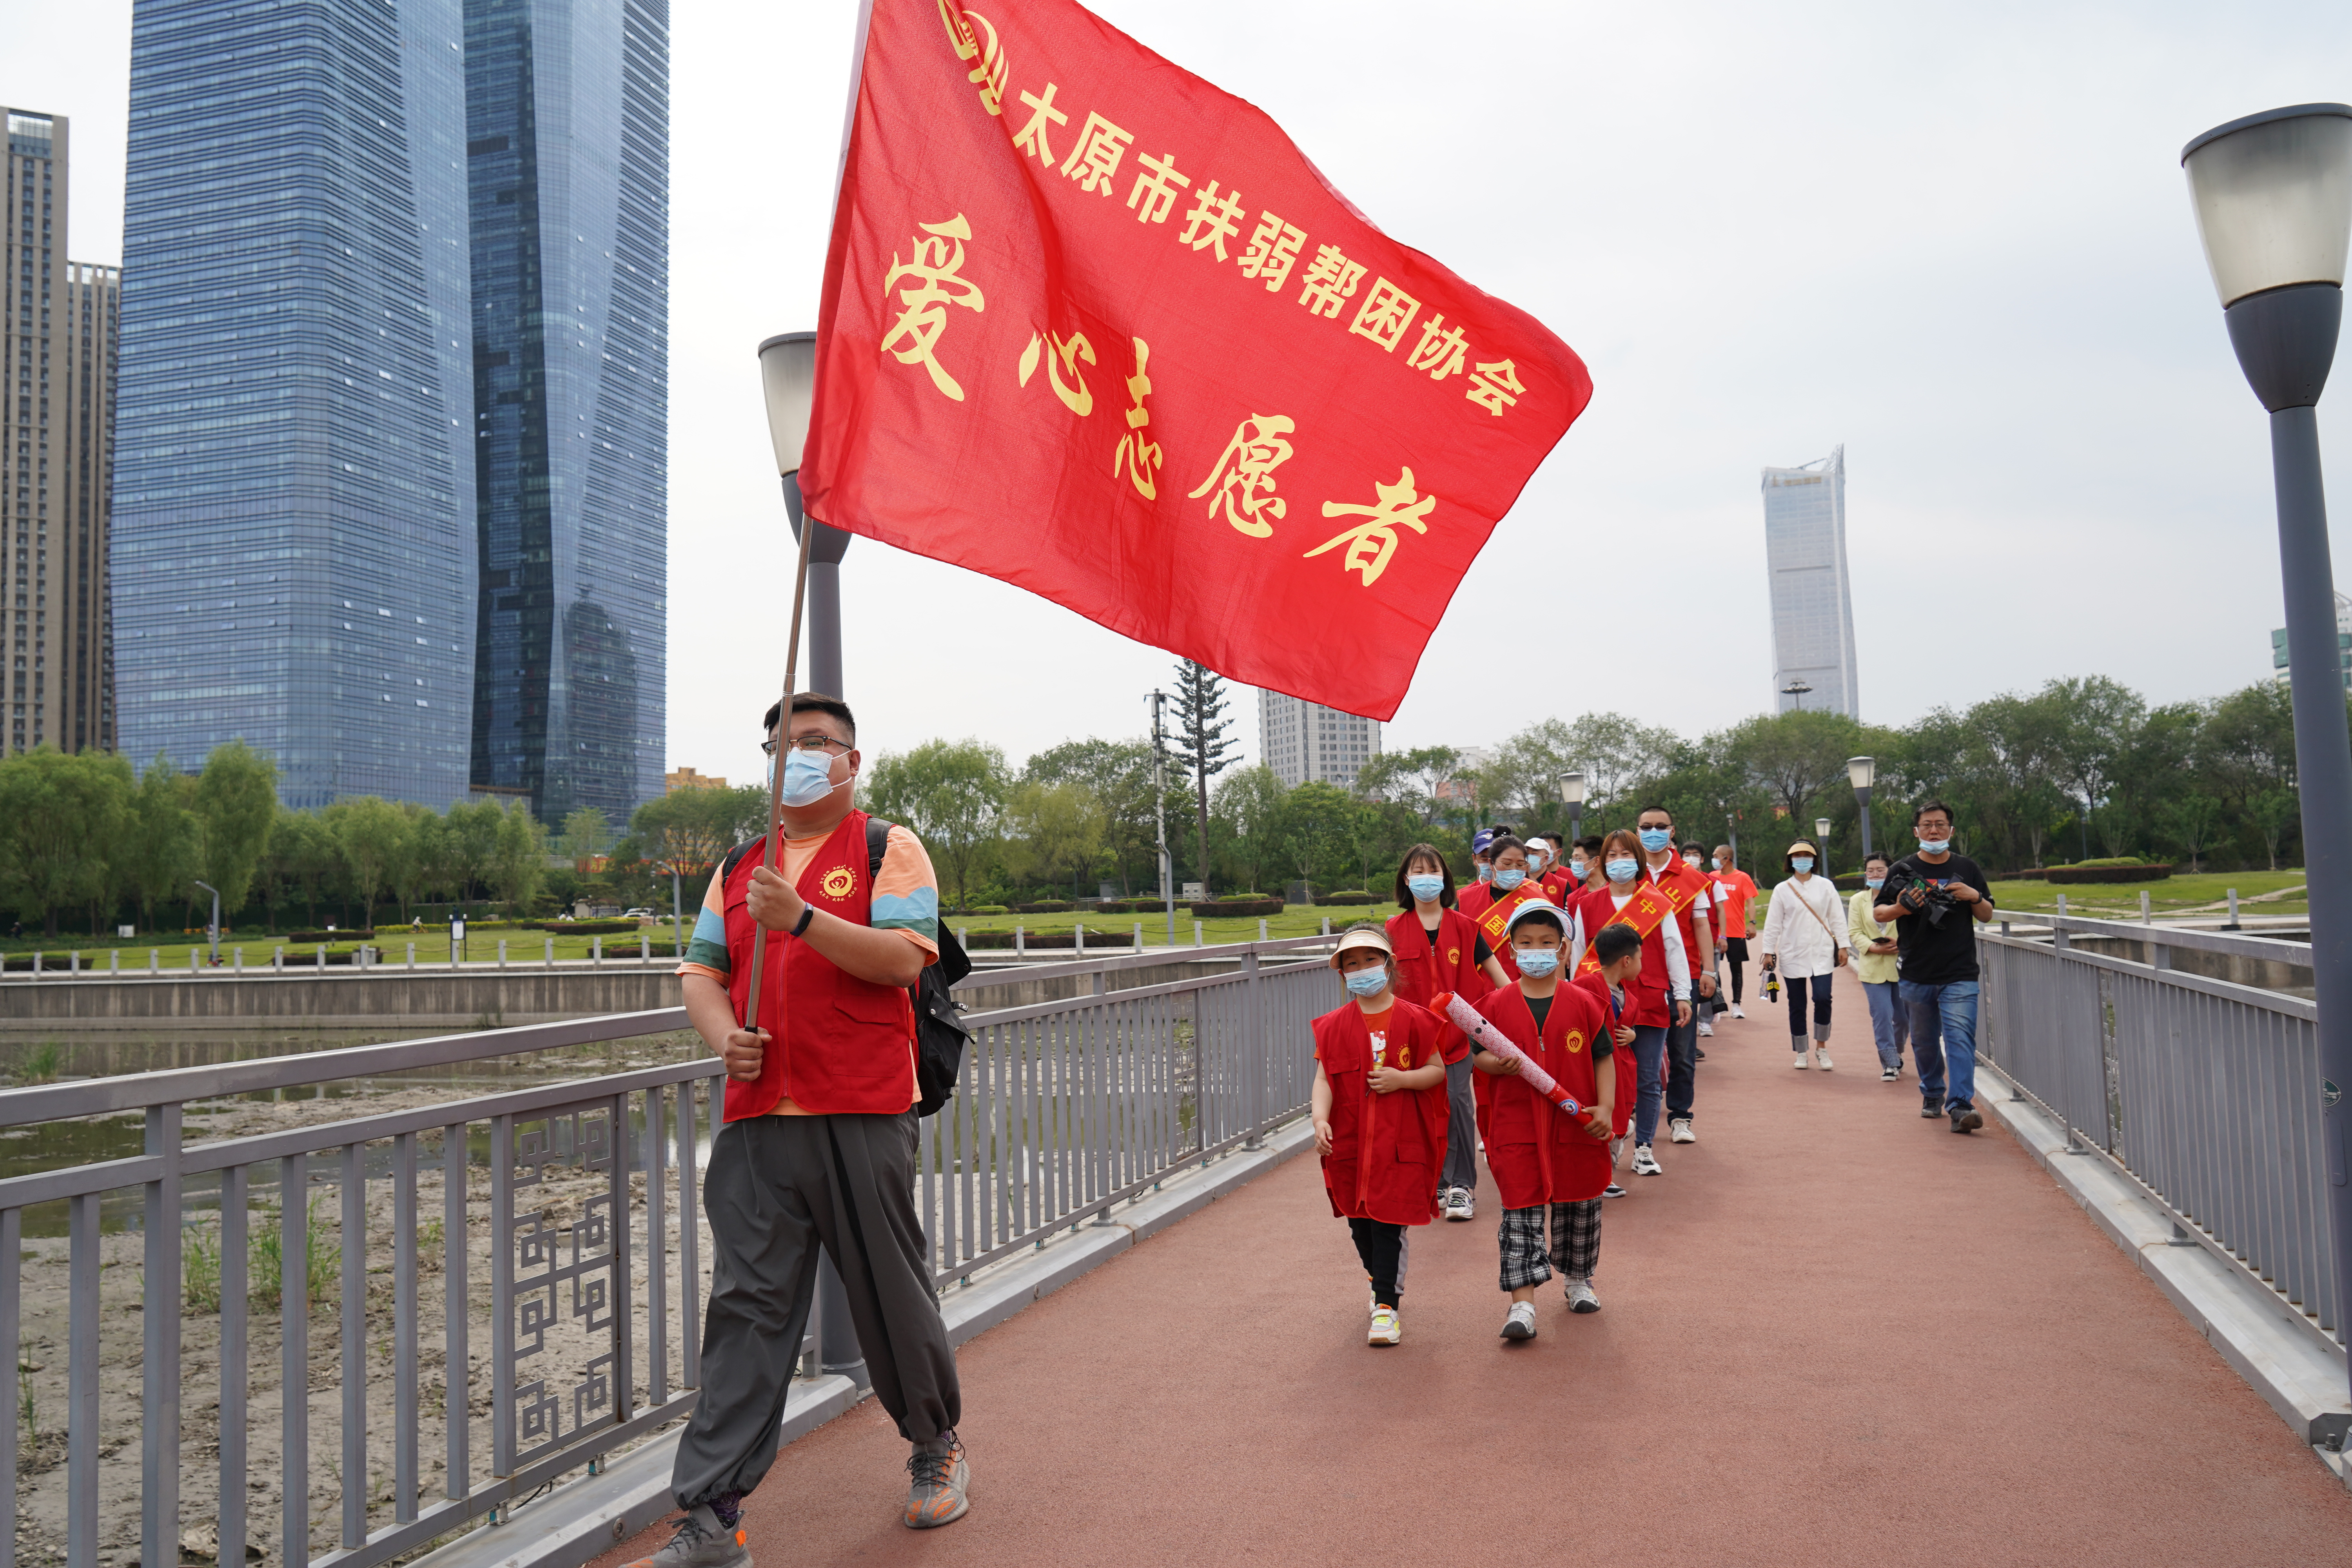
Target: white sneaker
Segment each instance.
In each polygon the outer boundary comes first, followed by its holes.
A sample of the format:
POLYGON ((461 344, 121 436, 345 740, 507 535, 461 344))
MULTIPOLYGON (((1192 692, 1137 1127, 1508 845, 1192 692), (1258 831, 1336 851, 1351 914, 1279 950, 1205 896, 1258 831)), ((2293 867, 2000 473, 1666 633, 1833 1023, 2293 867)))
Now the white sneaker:
POLYGON ((1534 1338, 1537 1334, 1535 1310, 1531 1302, 1516 1302, 1511 1305, 1505 1324, 1500 1331, 1500 1337, 1509 1340, 1521 1341, 1534 1338))
POLYGON ((1713 1032, 1711 1022, 1702 1017, 1696 1024, 1696 1034, 1698 1037, 1712 1037, 1713 1032))
POLYGON ((1677 1143, 1692 1143, 1697 1142, 1690 1119, 1682 1118, 1670 1121, 1670 1142, 1677 1143))
POLYGON ((1818 1070, 1826 1071, 1832 1070, 1832 1063, 1825 1046, 1816 1046, 1814 1052, 1818 1070))
POLYGON ((1604 1199, 1611 1198, 1621 1198, 1628 1194, 1625 1189, 1612 1180, 1608 1185, 1601 1195, 1604 1199))
POLYGON ((1396 1309, 1376 1306, 1371 1313, 1367 1343, 1373 1345, 1395 1345, 1401 1342, 1401 1321, 1396 1309))
POLYGON ((1730 1016, 1736 1019, 1744 1019, 1746 1016, 1740 1004, 1735 1003, 1730 1009, 1730 1016))
POLYGON ((1801 1048, 1792 1052, 1792 1065, 1795 1070, 1807 1070, 1810 1064, 1806 1052, 1801 1048))
POLYGON ((1662 1173, 1663 1168, 1655 1159, 1652 1146, 1644 1144, 1636 1147, 1632 1165, 1632 1172, 1638 1175, 1654 1175, 1662 1173))
POLYGON ((1613 1170, 1624 1163, 1625 1152, 1630 1141, 1628 1136, 1621 1135, 1612 1140, 1611 1147, 1612 1169, 1613 1170))
POLYGON ((1898 1080, 1900 1077, 1899 1070, 1894 1068, 1885 1068, 1882 1071, 1881 1079, 1882 1082, 1890 1082, 1898 1080))
POLYGON ((1600 1305, 1589 1279, 1574 1279, 1568 1281, 1566 1294, 1570 1311, 1578 1313, 1591 1313, 1600 1310, 1600 1305))
POLYGON ((1467 1222, 1475 1219, 1475 1203, 1473 1194, 1467 1189, 1457 1187, 1450 1190, 1444 1209, 1445 1219, 1450 1222, 1467 1222))

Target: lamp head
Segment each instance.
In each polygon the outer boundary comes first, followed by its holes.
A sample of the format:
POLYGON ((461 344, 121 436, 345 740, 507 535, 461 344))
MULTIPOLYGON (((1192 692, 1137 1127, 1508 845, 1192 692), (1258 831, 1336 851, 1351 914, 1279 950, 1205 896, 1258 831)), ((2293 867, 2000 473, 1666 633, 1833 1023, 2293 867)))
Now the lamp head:
POLYGON ((780 476, 796 472, 800 467, 814 402, 816 333, 794 332, 770 338, 761 343, 758 350, 772 443, 780 476))
POLYGON ((1816 818, 1815 824, 1817 837, 1824 844, 1830 839, 1832 824, 1828 817, 1816 818))
POLYGON ((1585 799, 1585 778, 1581 771, 1567 771, 1558 776, 1559 796, 1564 805, 1581 805, 1585 799))
POLYGON ((2187 144, 2182 161, 2206 258, 2241 365, 2264 407, 2272 411, 2316 404, 2329 374, 2340 324, 2348 239, 2352 241, 2352 106, 2321 102, 2267 110, 2218 126, 2187 144))
POLYGON ((1858 791, 1870 789, 1874 782, 1874 759, 1869 756, 1859 756, 1849 759, 1846 764, 1852 786, 1858 791))

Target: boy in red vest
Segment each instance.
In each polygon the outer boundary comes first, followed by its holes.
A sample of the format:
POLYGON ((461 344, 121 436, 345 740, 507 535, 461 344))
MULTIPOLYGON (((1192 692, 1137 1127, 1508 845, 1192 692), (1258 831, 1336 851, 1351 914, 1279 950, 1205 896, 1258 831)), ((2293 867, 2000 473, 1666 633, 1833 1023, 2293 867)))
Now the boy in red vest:
POLYGON ((1428 1224, 1438 1213, 1439 1173, 1446 1151, 1449 1113, 1445 1056, 1466 1048, 1462 1037, 1423 1008, 1396 997, 1391 983, 1392 952, 1381 928, 1361 921, 1342 932, 1330 963, 1345 982, 1351 1000, 1313 1022, 1317 1067, 1310 1105, 1316 1141, 1334 1215, 1346 1218, 1370 1285, 1371 1316, 1367 1342, 1379 1347, 1401 1342, 1400 1297, 1405 1269, 1407 1227, 1428 1224))
MULTIPOLYGON (((1638 1086, 1634 1026, 1625 1019, 1630 1002, 1627 989, 1641 973, 1643 940, 1632 927, 1614 923, 1601 926, 1591 940, 1591 963, 1580 965, 1580 971, 1572 984, 1590 991, 1607 1011, 1613 1050, 1610 1055, 1615 1072, 1615 1115, 1612 1150, 1612 1173, 1632 1121, 1638 1086)), ((1604 1198, 1623 1197, 1627 1192, 1612 1177, 1602 1194, 1604 1198)))
MULTIPOLYGON (((1474 1000, 1508 981, 1486 941, 1460 910, 1443 853, 1425 842, 1408 848, 1396 876, 1396 897, 1401 910, 1385 923, 1394 957, 1392 987, 1402 999, 1425 1008, 1433 995, 1450 992, 1474 1000)), ((1442 1210, 1449 1223, 1474 1220, 1476 1177, 1475 1106, 1472 1073, 1466 1057, 1448 1066, 1448 1089, 1451 1120, 1441 1193, 1442 1210)))
POLYGON ((1613 1052, 1607 1012, 1589 990, 1563 984, 1570 963, 1570 921, 1550 904, 1532 903, 1513 911, 1508 934, 1520 973, 1517 984, 1488 994, 1476 1009, 1584 1109, 1567 1115, 1519 1080, 1519 1062, 1478 1048, 1473 1065, 1494 1080, 1487 1121, 1487 1158, 1505 1211, 1499 1235, 1501 1287, 1512 1300, 1500 1335, 1513 1342, 1536 1337, 1534 1297, 1556 1268, 1565 1277, 1568 1304, 1577 1313, 1600 1310, 1590 1280, 1597 1262, 1603 1190, 1609 1182, 1617 1074, 1600 1063, 1613 1052), (1544 1239, 1548 1216, 1550 1229, 1549 1258, 1544 1239))

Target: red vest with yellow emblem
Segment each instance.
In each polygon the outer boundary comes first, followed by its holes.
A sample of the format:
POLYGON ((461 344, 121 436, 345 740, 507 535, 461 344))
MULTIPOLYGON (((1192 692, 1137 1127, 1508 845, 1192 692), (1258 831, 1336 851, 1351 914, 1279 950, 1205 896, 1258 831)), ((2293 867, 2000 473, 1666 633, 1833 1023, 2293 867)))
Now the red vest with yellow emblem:
MULTIPOLYGON (((1360 1008, 1351 1001, 1313 1021, 1316 1055, 1332 1089, 1332 1152, 1321 1161, 1334 1215, 1368 1218, 1398 1225, 1426 1225, 1437 1213, 1438 1179, 1446 1155, 1450 1109, 1445 1079, 1426 1089, 1378 1095, 1369 1091, 1366 1076, 1374 1065, 1370 1035, 1360 1008)), ((1412 1003, 1396 998, 1389 1010, 1384 1065, 1408 1071, 1466 1049, 1466 1040, 1431 1013, 1412 1003)))
MULTIPOLYGON (((726 1081, 724 1120, 730 1121, 772 1113, 787 1096, 803 1111, 820 1114, 900 1114, 910 1109, 916 1095, 912 1005, 905 988, 861 981, 787 932, 769 932, 758 1024, 772 1039, 758 1079, 726 1081)), ((868 924, 871 892, 866 830, 866 814, 853 810, 812 857, 795 884, 800 896, 815 909, 856 924, 868 924)), ((742 1021, 749 993, 755 926, 745 903, 751 877, 763 860, 763 847, 743 856, 723 889, 725 924, 730 965, 730 993, 737 1018, 742 1021)))
POLYGON ((1672 900, 1637 874, 1627 904, 1620 910, 1609 888, 1585 891, 1573 907, 1580 913, 1587 947, 1578 973, 1598 971, 1598 960, 1591 944, 1603 925, 1613 923, 1628 925, 1643 937, 1641 972, 1626 988, 1627 1003, 1623 1022, 1639 1026, 1666 1027, 1674 1022, 1669 999, 1672 983, 1668 975, 1662 928, 1672 916, 1672 900))
POLYGON ((1455 993, 1474 1002, 1492 986, 1475 957, 1478 934, 1470 920, 1457 909, 1442 910, 1440 924, 1433 941, 1416 910, 1405 910, 1386 921, 1386 931, 1393 951, 1392 987, 1399 998, 1426 1008, 1432 997, 1442 993, 1455 993))
POLYGON ((1516 981, 1520 974, 1507 936, 1508 917, 1524 902, 1543 899, 1543 890, 1539 883, 1528 880, 1507 893, 1499 890, 1489 881, 1464 889, 1460 896, 1460 910, 1486 940, 1509 980, 1516 981))
MULTIPOLYGON (((1505 1208, 1524 1208, 1545 1203, 1575 1202, 1600 1197, 1610 1181, 1611 1159, 1608 1140, 1593 1136, 1582 1116, 1567 1116, 1514 1076, 1493 1077, 1485 1131, 1487 1163, 1505 1208)), ((1597 1082, 1591 1046, 1608 1021, 1607 1011, 1588 990, 1565 983, 1556 988, 1539 1039, 1534 1017, 1517 984, 1495 991, 1477 1004, 1477 1010, 1586 1108, 1598 1104, 1597 1082)))

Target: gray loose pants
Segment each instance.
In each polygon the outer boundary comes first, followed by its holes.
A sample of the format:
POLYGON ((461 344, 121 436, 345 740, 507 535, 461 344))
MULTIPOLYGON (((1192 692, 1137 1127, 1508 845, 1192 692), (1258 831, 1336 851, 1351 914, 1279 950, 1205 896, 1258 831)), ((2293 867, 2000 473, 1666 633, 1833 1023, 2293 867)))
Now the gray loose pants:
POLYGON ((673 1476, 674 1500, 686 1510, 725 1492, 751 1492, 771 1467, 814 1296, 819 1247, 832 1257, 844 1283, 858 1342, 877 1398, 909 1442, 924 1443, 953 1429, 960 1417, 960 1390, 954 1357, 929 1278, 921 1222, 913 1199, 918 1120, 911 1111, 899 1115, 769 1116, 729 1122, 714 1142, 703 1194, 715 1254, 701 1354, 701 1393, 677 1449, 673 1476))
POLYGON ((1471 1061, 1466 1055, 1461 1061, 1446 1064, 1449 1101, 1448 1144, 1442 1174, 1442 1185, 1475 1193, 1476 1186, 1476 1163, 1477 1137, 1471 1061))

